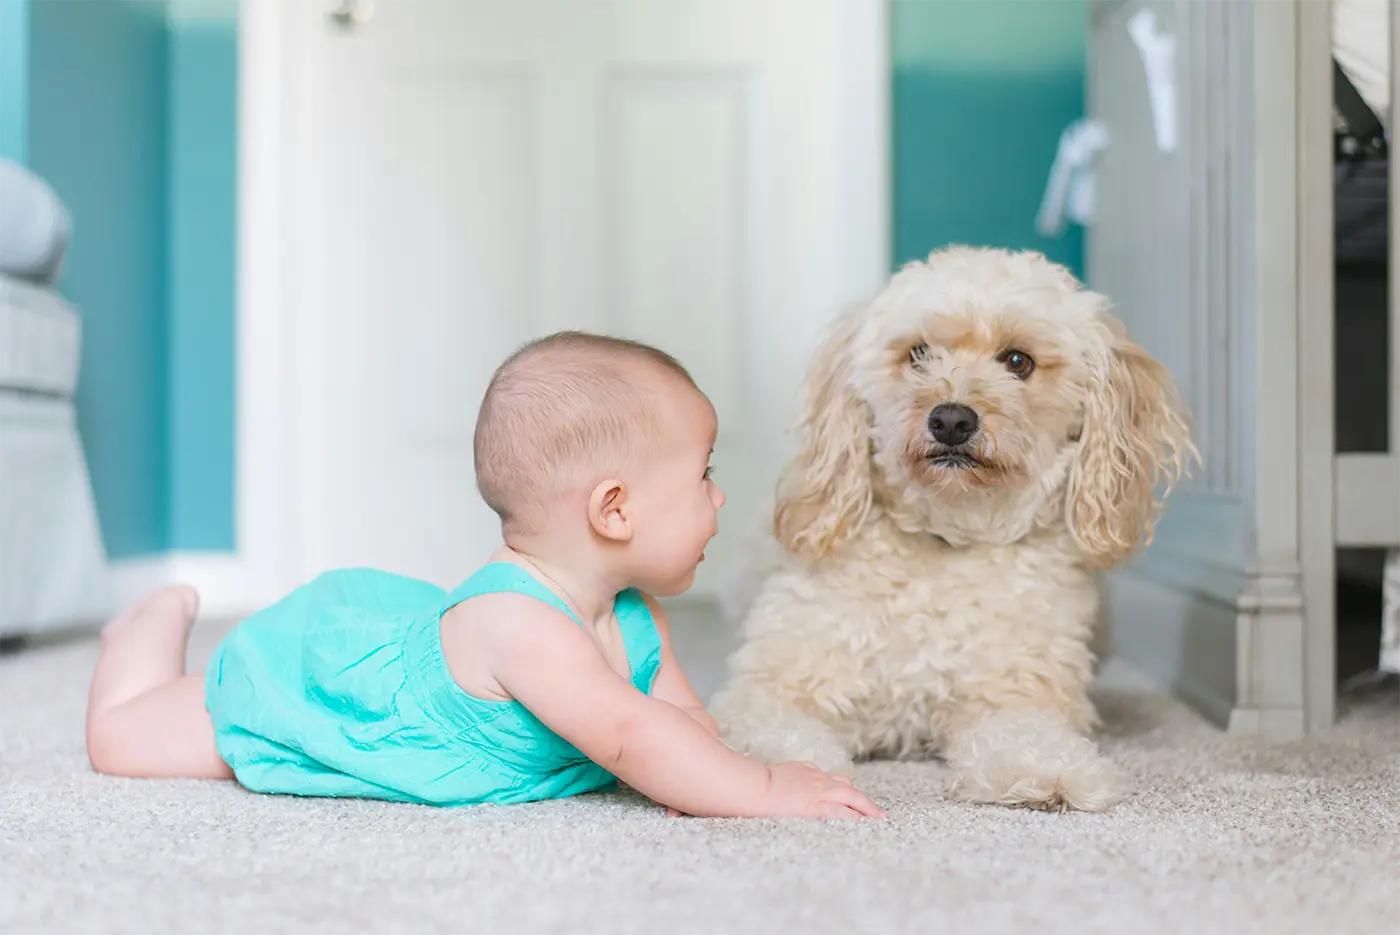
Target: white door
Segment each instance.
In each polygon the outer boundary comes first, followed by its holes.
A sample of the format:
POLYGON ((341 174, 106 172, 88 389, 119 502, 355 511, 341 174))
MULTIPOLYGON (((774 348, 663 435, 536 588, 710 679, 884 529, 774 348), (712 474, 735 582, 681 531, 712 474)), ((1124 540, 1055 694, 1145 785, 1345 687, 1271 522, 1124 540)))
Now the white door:
POLYGON ((365 564, 455 586, 498 544, 498 524, 474 489, 471 431, 492 368, 522 341, 563 327, 599 330, 653 342, 682 359, 717 406, 721 428, 714 462, 730 499, 696 590, 709 592, 769 494, 784 452, 800 371, 819 325, 842 304, 877 286, 887 271, 884 14, 881 3, 743 0, 563 0, 381 0, 375 5, 292 3, 283 8, 296 159, 287 169, 294 216, 292 430, 297 493, 292 501, 301 579, 330 568, 365 564), (334 7, 370 13, 351 26, 327 14, 334 7))

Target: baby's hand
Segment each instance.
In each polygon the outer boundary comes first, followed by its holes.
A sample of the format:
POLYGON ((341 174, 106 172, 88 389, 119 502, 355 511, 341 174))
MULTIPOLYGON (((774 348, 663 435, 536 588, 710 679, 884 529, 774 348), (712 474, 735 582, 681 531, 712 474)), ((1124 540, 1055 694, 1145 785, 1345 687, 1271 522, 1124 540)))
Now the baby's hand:
MULTIPOLYGON (((826 773, 810 762, 787 762, 769 765, 769 784, 760 809, 753 817, 857 818, 864 817, 885 817, 886 813, 864 794, 855 789, 850 779, 840 774, 826 773)), ((684 812, 669 806, 666 813, 673 818, 686 817, 684 812)))
POLYGON ((840 774, 824 772, 811 762, 785 762, 769 765, 769 788, 764 799, 765 814, 774 817, 843 818, 885 817, 885 812, 864 794, 855 789, 850 779, 840 774))

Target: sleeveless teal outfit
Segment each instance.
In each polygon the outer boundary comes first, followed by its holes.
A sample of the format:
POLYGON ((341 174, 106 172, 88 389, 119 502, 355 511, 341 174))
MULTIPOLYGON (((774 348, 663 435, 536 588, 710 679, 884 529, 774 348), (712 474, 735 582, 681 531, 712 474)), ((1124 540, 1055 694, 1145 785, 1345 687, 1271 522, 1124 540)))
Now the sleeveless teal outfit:
MULTIPOLYGON (((614 786, 617 779, 543 724, 518 702, 483 700, 467 694, 453 679, 442 655, 439 628, 441 614, 466 599, 488 593, 515 592, 541 600, 582 623, 557 596, 517 565, 491 562, 451 593, 426 582, 366 568, 326 573, 239 624, 217 647, 205 674, 206 703, 214 725, 217 748, 241 784, 252 791, 310 796, 357 797, 446 806, 513 803, 571 796, 614 786)), ((636 689, 649 695, 660 661, 660 639, 649 609, 637 591, 619 593, 614 604, 636 689)))

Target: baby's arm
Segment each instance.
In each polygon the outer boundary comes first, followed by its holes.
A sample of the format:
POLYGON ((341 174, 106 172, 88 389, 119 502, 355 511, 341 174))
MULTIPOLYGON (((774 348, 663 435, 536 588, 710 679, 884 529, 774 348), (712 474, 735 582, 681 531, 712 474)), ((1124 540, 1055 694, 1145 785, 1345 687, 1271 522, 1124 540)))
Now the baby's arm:
POLYGON ((481 643, 493 676, 506 691, 555 732, 628 785, 659 803, 696 816, 808 815, 814 817, 853 817, 883 813, 845 780, 804 765, 778 764, 771 768, 733 752, 675 705, 641 693, 609 666, 591 639, 569 617, 539 602, 510 593, 477 597, 482 613, 481 643))
POLYGON ((668 619, 657 601, 649 595, 643 595, 654 620, 661 642, 661 662, 652 686, 652 697, 669 703, 679 708, 703 727, 714 737, 719 738, 719 729, 715 720, 709 715, 688 679, 673 652, 668 619))

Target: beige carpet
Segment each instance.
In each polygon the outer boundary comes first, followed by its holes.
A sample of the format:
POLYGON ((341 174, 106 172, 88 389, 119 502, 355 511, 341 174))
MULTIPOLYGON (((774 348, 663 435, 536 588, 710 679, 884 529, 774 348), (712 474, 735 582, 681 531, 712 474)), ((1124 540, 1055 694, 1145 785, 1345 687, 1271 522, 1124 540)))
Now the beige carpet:
MULTIPOLYGON (((452 811, 367 802, 292 800, 251 795, 228 783, 121 781, 91 774, 82 749, 82 707, 96 644, 85 640, 42 646, 0 661, 0 933, 326 932, 873 933, 1328 933, 1400 933, 1400 716, 1394 691, 1353 708, 1329 738, 1272 748, 1230 740, 1117 665, 1109 666, 1099 698, 1108 723, 1103 744, 1137 782, 1136 795, 1109 815, 1060 815, 961 805, 945 797, 946 772, 937 764, 876 764, 859 768, 858 781, 892 813, 882 824, 673 820, 635 796, 618 794, 527 806, 452 811)), ((714 686, 728 638, 693 621, 677 622, 679 650, 705 692, 714 686)), ((191 658, 202 663, 220 628, 200 625, 191 658)))

